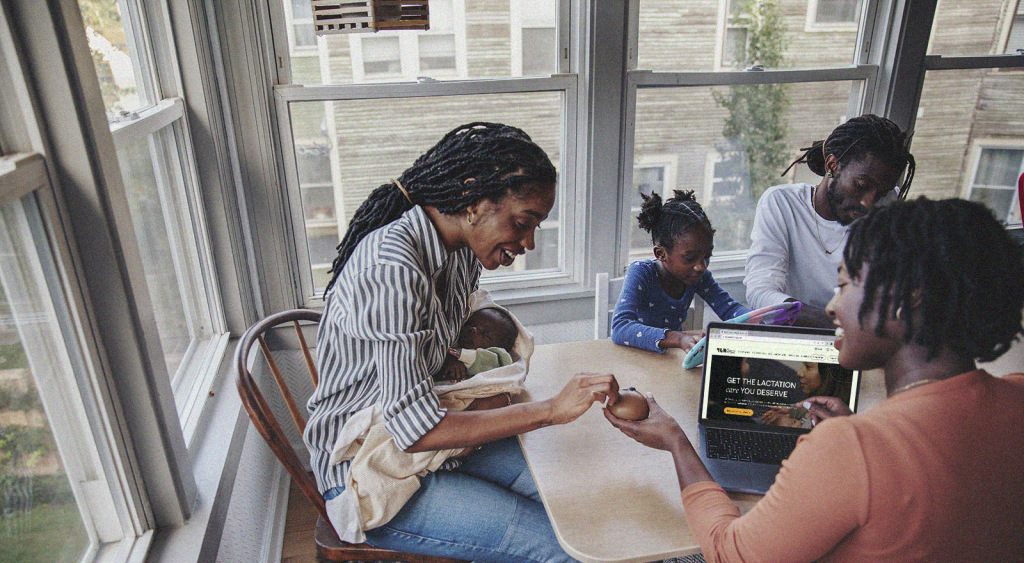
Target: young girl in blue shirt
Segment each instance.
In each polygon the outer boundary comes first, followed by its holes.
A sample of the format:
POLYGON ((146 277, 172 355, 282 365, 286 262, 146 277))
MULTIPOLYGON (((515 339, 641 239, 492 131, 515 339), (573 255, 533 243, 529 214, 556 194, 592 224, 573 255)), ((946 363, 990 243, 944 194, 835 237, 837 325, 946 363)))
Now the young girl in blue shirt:
POLYGON ((675 196, 664 202, 658 194, 643 195, 644 203, 637 218, 640 227, 651 233, 655 259, 632 262, 626 273, 622 291, 613 313, 611 339, 617 344, 660 352, 673 347, 689 351, 701 336, 682 334, 681 328, 695 294, 703 299, 723 321, 751 311, 735 300, 716 283, 708 267, 712 253, 714 229, 692 191, 674 190, 675 196))

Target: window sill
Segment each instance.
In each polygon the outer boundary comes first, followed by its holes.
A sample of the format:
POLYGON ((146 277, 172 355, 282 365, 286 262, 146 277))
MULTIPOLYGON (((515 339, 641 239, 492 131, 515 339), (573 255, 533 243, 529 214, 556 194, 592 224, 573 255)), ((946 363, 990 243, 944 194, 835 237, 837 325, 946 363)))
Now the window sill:
MULTIPOLYGON (((192 503, 192 512, 188 521, 180 527, 157 529, 146 561, 211 561, 216 558, 249 421, 241 405, 241 401, 235 389, 233 354, 224 353, 219 364, 213 386, 207 394, 209 398, 203 405, 190 448, 192 467, 198 492, 192 503)), ((238 339, 232 339, 224 345, 226 350, 232 350, 238 339)))

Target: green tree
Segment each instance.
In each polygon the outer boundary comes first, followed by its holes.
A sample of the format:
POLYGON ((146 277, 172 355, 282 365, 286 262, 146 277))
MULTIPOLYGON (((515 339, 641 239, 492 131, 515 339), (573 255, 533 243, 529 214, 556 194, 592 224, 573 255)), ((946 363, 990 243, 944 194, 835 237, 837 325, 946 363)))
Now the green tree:
MULTIPOLYGON (((745 159, 748 183, 745 191, 756 202, 765 190, 778 182, 780 172, 788 159, 786 141, 787 128, 783 117, 789 106, 787 86, 782 84, 740 85, 714 94, 715 101, 729 112, 723 128, 724 142, 718 152, 743 151, 745 159)), ((780 12, 775 0, 743 0, 734 4, 731 16, 735 22, 747 28, 746 47, 736 49, 737 63, 744 68, 759 65, 764 68, 779 68, 783 64, 784 32, 780 12)))

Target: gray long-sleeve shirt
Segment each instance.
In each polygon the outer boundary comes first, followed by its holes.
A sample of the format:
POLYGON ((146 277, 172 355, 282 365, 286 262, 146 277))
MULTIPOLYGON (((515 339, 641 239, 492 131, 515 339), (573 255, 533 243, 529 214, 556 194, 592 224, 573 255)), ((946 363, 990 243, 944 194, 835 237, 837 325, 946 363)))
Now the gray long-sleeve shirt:
POLYGON ((831 298, 849 229, 836 222, 823 220, 811 207, 811 184, 792 184, 772 187, 764 193, 758 203, 751 235, 752 242, 746 264, 744 283, 749 306, 754 309, 783 302, 789 298, 794 298, 814 307, 823 308, 831 298))

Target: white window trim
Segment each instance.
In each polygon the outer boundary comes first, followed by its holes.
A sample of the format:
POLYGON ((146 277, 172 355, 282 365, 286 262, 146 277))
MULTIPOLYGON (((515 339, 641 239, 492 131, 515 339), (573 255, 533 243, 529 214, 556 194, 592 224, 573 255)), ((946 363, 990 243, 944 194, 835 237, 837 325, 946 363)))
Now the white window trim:
MULTIPOLYGON (((982 153, 986 149, 1008 149, 1024 151, 1024 143, 1021 139, 987 138, 972 139, 970 152, 969 167, 965 171, 960 193, 960 197, 969 200, 972 193, 982 153)), ((1019 196, 1016 184, 1007 188, 1015 194, 1011 200, 1011 209, 1008 217, 1020 212, 1018 200, 1019 196)), ((1007 222, 1005 227, 1009 229, 1024 227, 1024 222, 1019 221, 1007 222)), ((1018 175, 1024 171, 1024 162, 1022 162, 1018 175)))
POLYGON ((859 30, 859 22, 863 19, 865 11, 865 6, 869 0, 860 0, 860 12, 857 20, 850 22, 822 23, 816 21, 819 0, 808 0, 807 15, 804 30, 806 32, 855 32, 859 30))

